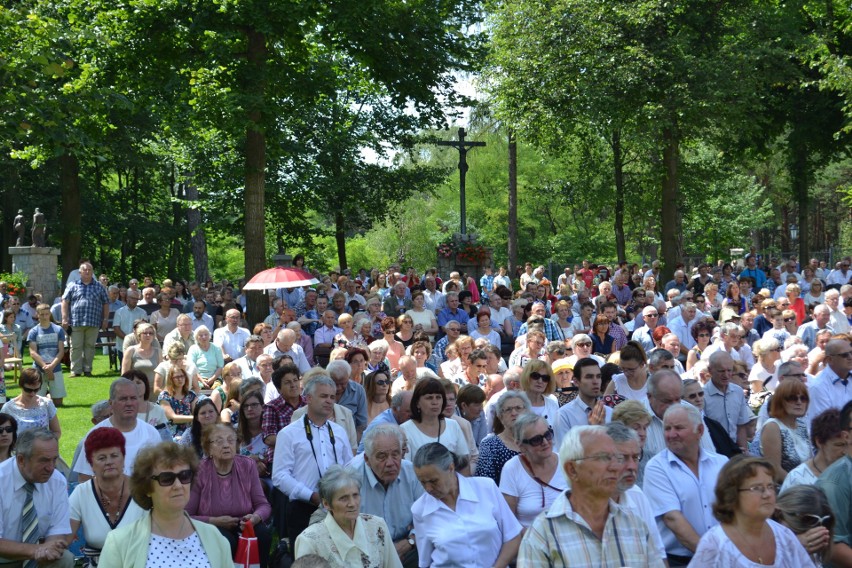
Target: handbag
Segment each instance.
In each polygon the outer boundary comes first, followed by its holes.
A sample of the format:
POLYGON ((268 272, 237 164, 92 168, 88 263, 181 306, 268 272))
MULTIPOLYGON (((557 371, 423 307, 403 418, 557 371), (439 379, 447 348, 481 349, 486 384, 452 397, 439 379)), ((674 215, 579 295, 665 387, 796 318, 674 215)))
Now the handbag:
POLYGON ((234 568, 260 568, 259 555, 259 544, 254 531, 251 521, 246 521, 239 539, 237 550, 234 559, 234 568))

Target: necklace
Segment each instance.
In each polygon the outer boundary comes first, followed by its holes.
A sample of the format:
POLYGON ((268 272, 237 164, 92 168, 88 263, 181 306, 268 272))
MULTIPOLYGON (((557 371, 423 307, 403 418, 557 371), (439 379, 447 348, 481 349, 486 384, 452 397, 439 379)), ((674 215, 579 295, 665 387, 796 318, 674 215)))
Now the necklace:
POLYGON ((109 508, 112 504, 112 500, 107 496, 102 486, 101 487, 99 493, 100 493, 99 497, 102 505, 102 508, 108 521, 111 525, 116 523, 119 517, 125 486, 125 479, 122 479, 122 483, 116 505, 116 509, 114 513, 110 513, 109 508), (110 518, 114 515, 114 519, 110 518))
POLYGON ((823 469, 816 465, 816 457, 811 460, 812 466, 813 464, 814 469, 816 469, 819 474, 822 474, 823 473, 823 469))
POLYGON ((184 530, 185 523, 187 518, 185 512, 182 516, 182 520, 175 537, 168 536, 166 532, 156 520, 152 510, 151 518, 153 525, 157 528, 161 536, 168 538, 172 540, 180 540, 184 530))
MULTIPOLYGON (((757 562, 762 565, 766 564, 759 552, 755 550, 754 546, 752 544, 739 528, 735 525, 731 525, 737 532, 740 540, 744 546, 747 546, 752 555, 757 558, 757 562)), ((759 542, 762 541, 765 525, 761 529, 761 533, 760 537, 759 542)))

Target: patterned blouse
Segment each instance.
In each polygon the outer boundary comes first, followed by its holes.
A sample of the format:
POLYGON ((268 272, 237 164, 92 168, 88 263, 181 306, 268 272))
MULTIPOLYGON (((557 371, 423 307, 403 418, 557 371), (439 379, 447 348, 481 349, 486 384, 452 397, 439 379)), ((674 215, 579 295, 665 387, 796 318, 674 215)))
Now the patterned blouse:
POLYGON ((327 514, 323 521, 310 526, 297 537, 295 544, 295 559, 310 554, 317 554, 324 558, 332 568, 403 568, 396 551, 388 528, 383 518, 361 513, 356 520, 354 538, 350 538, 340 527, 331 514, 327 514))
MULTIPOLYGON (((192 404, 197 398, 197 394, 191 390, 183 397, 178 398, 174 397, 164 390, 158 397, 158 404, 164 401, 168 402, 175 414, 188 416, 192 416, 192 404)), ((168 427, 175 442, 179 441, 183 434, 191 425, 191 423, 174 424, 170 420, 168 427)))

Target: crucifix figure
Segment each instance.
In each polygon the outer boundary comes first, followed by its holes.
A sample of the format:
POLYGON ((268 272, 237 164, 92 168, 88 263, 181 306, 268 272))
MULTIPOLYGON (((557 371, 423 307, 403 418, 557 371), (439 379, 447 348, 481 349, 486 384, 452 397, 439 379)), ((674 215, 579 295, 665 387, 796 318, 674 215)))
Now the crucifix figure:
POLYGON ((486 142, 479 142, 465 141, 466 132, 464 128, 459 128, 458 135, 458 141, 437 141, 436 144, 440 146, 448 146, 455 147, 459 152, 459 162, 458 166, 460 173, 460 210, 461 226, 460 231, 462 235, 466 235, 466 214, 465 191, 465 179, 468 168, 466 157, 468 150, 473 147, 480 146, 486 146, 486 142))

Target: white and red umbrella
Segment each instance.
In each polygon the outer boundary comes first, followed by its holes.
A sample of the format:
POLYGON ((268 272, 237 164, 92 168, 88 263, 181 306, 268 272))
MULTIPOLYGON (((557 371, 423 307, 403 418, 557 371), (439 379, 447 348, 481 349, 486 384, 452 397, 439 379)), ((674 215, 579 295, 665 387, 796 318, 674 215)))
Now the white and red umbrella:
POLYGON ((277 266, 260 272, 251 278, 242 288, 244 290, 264 290, 301 287, 316 284, 319 282, 312 274, 304 270, 297 268, 277 266))

